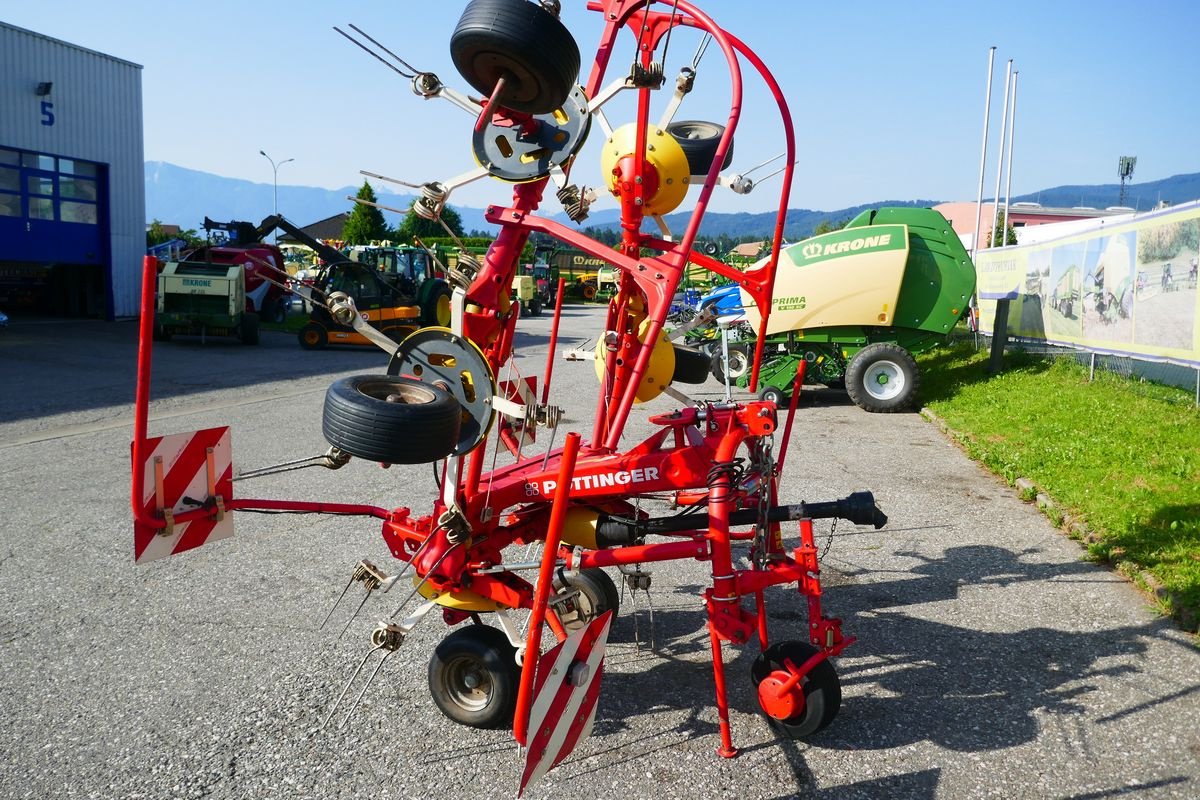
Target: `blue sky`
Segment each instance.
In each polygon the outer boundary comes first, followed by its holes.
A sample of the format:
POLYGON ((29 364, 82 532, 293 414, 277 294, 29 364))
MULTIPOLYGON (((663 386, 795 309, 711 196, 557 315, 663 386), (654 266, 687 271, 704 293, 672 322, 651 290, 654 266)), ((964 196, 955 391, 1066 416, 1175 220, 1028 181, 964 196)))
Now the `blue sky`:
MULTIPOLYGON (((784 87, 796 124, 800 158, 789 206, 829 210, 884 199, 974 199, 977 188, 988 48, 997 46, 986 195, 994 185, 1005 63, 1011 57, 1019 71, 1013 180, 1014 195, 1057 185, 1115 182, 1118 156, 1137 155, 1136 183, 1200 170, 1200 45, 1200 2, 1162 0, 1133 4, 1102 0, 1013 0, 1009 2, 815 3, 713 0, 700 6, 759 53, 784 87)), ((419 68, 434 71, 453 87, 467 89, 450 62, 448 42, 464 3, 397 0, 386 2, 177 2, 42 0, 4 5, 3 21, 144 65, 145 157, 218 174, 270 184, 271 167, 258 151, 296 160, 279 169, 279 185, 343 186, 360 183, 359 168, 418 182, 449 178, 473 167, 468 115, 442 101, 426 101, 410 93, 409 85, 331 30, 353 22, 419 68)), ((745 66, 747 89, 732 169, 747 169, 784 149, 775 107, 745 66)), ((728 113, 728 82, 719 50, 709 48, 693 91, 675 119, 724 120, 728 113)), ((581 0, 563 0, 563 19, 578 40, 587 72, 600 30, 600 18, 581 0)), ((721 191, 712 206, 721 211, 761 211, 777 205, 779 184, 773 180, 745 198, 721 191)), ((506 189, 486 180, 455 193, 451 203, 479 206, 507 199, 506 189)), ((692 57, 699 35, 677 31, 667 59, 668 77, 692 57)), ((574 176, 594 185, 601 178, 594 140, 584 150, 574 176)), ((633 38, 626 35, 608 70, 612 79, 632 58, 633 38)), ((615 103, 605 110, 615 125, 632 119, 632 105, 615 103)), ((669 98, 655 98, 654 118, 669 98)))

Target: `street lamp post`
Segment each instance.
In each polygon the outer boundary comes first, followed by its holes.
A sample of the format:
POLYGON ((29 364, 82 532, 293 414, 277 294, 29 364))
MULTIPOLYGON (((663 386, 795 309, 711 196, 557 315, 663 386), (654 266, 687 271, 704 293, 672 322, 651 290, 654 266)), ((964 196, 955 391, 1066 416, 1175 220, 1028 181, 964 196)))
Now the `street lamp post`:
MULTIPOLYGON (((271 164, 273 169, 273 215, 278 215, 278 199, 277 194, 278 184, 277 177, 279 168, 287 163, 296 160, 292 157, 279 162, 278 164, 264 151, 260 149, 260 154, 267 158, 271 164)), ((276 245, 278 242, 278 229, 276 229, 274 235, 276 245)))

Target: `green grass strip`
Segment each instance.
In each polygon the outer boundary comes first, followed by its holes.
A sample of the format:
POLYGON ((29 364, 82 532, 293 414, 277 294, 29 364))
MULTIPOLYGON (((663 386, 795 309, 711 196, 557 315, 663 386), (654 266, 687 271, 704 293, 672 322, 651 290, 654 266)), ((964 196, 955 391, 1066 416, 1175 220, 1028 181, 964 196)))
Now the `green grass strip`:
POLYGON ((1001 374, 987 374, 987 352, 967 343, 920 356, 923 403, 956 433, 971 456, 1011 483, 1021 476, 1029 479, 1054 500, 1057 509, 1047 513, 1056 524, 1083 522, 1090 533, 1089 556, 1112 564, 1137 581, 1143 572, 1152 576, 1147 588, 1163 587, 1159 597, 1164 610, 1192 631, 1200 624, 1200 414, 1190 392, 1096 371, 1095 380, 1089 382, 1088 369, 1070 359, 1051 360, 1018 353, 1006 354, 1001 374))

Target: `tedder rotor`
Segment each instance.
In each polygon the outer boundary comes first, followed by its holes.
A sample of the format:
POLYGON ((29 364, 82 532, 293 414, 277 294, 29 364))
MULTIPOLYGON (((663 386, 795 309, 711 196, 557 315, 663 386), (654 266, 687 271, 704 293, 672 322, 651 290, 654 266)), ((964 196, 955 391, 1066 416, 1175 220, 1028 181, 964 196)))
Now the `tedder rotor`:
POLYGON ((868 491, 830 502, 782 502, 777 494, 796 401, 783 414, 774 402, 693 402, 675 386, 707 379, 708 356, 673 343, 664 325, 684 271, 695 264, 739 285, 760 312, 759 351, 765 336, 795 157, 792 118, 776 80, 753 50, 688 0, 591 0, 604 24, 589 72, 583 76, 578 45, 558 17, 557 0, 469 0, 450 40, 453 62, 478 98, 450 89, 433 73, 416 69, 356 27, 343 35, 409 80, 419 97, 445 99, 469 114, 476 168, 455 177, 420 183, 415 213, 438 221, 453 190, 486 176, 511 185, 511 202, 486 209, 498 235, 481 260, 463 251, 447 274, 453 288, 450 327, 421 329, 397 344, 364 322, 350 298, 334 292, 317 301, 387 352, 386 370, 336 380, 326 394, 322 430, 331 447, 324 455, 254 472, 261 475, 314 464, 337 469, 356 459, 392 464, 436 463, 441 495, 427 512, 340 503, 234 498, 228 427, 150 438, 147 431, 155 263, 146 260, 133 460, 135 558, 146 562, 232 534, 232 511, 249 509, 373 516, 382 520, 382 538, 402 567, 396 576, 362 560, 351 577, 369 592, 405 581, 409 601, 374 629, 369 650, 329 713, 329 718, 371 658, 377 659, 357 697, 417 623, 435 609, 452 628, 432 655, 428 680, 434 701, 448 717, 467 726, 511 728, 526 757, 520 790, 565 758, 592 726, 617 590, 603 568, 624 568, 637 589, 637 565, 684 560, 709 563, 712 581, 703 593, 720 727, 719 755, 736 756, 729 721, 722 643, 757 645, 752 674, 762 711, 793 736, 807 736, 832 722, 842 697, 832 659, 851 643, 837 618, 825 617, 813 519, 838 518, 879 528, 887 522, 868 491), (540 396, 534 379, 498 381, 513 355, 519 306, 508 299, 522 249, 532 233, 549 236, 614 266, 618 277, 594 356, 599 388, 591 432, 570 432, 554 447, 563 412, 551 402, 552 370, 563 293, 560 289, 540 396), (726 170, 742 111, 743 65, 749 66, 774 98, 786 142, 771 255, 755 270, 743 272, 692 249, 714 189, 747 193, 755 183, 726 170), (601 180, 620 207, 622 239, 616 250, 536 212, 550 186, 572 220, 583 221, 600 191, 573 182, 578 156, 587 137, 602 135, 601 180), (673 119, 699 77, 700 56, 713 43, 727 67, 732 95, 724 124, 673 119), (764 589, 794 583, 809 607, 807 634, 797 641, 771 638, 764 589), (629 450, 619 446, 633 407, 667 393, 680 407, 648 418, 654 432, 629 450), (698 30, 702 44, 671 85, 664 71, 673 30, 698 30), (605 104, 624 92, 637 104, 635 121, 613 128, 605 104), (637 42, 631 66, 605 83, 622 31, 637 42), (640 508, 641 498, 672 496, 683 512, 655 518, 640 508), (672 234, 664 219, 692 194, 694 199, 682 234, 672 234), (488 469, 488 441, 511 450, 513 464, 488 469), (513 545, 542 544, 540 559, 512 560, 513 545), (536 455, 525 451, 539 428, 548 429, 549 449, 536 455), (669 97, 658 119, 649 110, 655 92, 669 97), (784 546, 784 528, 798 525, 798 544, 784 546), (543 653, 542 637, 547 626, 558 643, 543 653), (526 634, 515 618, 527 612, 526 634))

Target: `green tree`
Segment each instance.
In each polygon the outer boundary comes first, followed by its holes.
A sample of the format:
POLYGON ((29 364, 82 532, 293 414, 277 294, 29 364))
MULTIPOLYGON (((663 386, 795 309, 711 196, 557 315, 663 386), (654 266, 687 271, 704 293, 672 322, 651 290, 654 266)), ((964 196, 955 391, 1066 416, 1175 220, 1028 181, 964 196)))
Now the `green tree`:
POLYGON ((849 221, 848 219, 837 221, 827 219, 821 221, 814 229, 812 235, 815 236, 832 232, 843 229, 849 221))
MULTIPOLYGON (((410 243, 415 236, 423 240, 436 237, 444 237, 446 232, 442 225, 435 220, 429 220, 419 216, 415 212, 410 210, 396 231, 396 238, 405 243, 410 243)), ((464 236, 464 232, 461 217, 455 210, 446 206, 442 211, 441 218, 453 233, 460 238, 464 236)))
MULTIPOLYGON (((987 247, 993 247, 992 242, 998 240, 1001 236, 1001 222, 997 220, 993 230, 989 232, 987 243, 987 247)), ((1006 228, 1005 245, 1016 245, 1018 241, 1013 227, 1010 223, 1006 228)))
MULTIPOLYGON (((390 231, 381 211, 377 208, 356 202, 343 228, 343 239, 347 245, 367 245, 373 241, 385 239, 390 236, 390 231)), ((358 199, 373 203, 377 201, 376 194, 366 180, 357 194, 358 199)))

